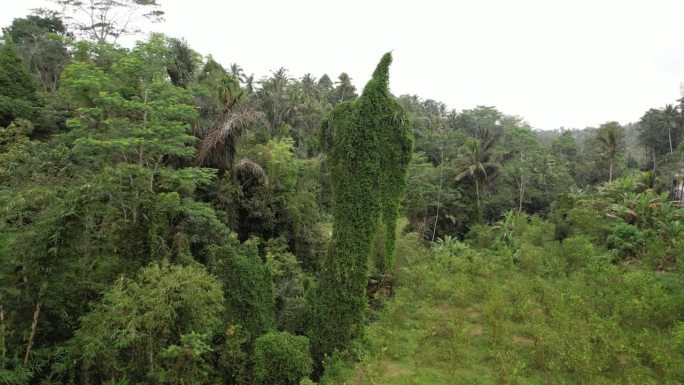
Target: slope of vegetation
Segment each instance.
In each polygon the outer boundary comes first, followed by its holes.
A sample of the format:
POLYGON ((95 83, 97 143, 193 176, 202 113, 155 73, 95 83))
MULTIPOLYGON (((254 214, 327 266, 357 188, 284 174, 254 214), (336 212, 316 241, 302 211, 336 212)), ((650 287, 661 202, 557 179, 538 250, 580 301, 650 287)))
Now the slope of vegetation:
MULTIPOLYGON (((330 361, 323 384, 680 384, 684 376, 684 288, 681 271, 653 274, 649 267, 615 262, 620 256, 595 239, 592 230, 581 231, 557 241, 555 225, 538 217, 509 215, 493 226, 483 226, 471 231, 465 242, 448 237, 425 250, 414 233, 403 236, 398 253, 396 294, 377 315, 378 319, 367 327, 365 336, 356 347, 355 360, 345 361, 340 358, 330 361)), ((598 231, 608 230, 612 224, 602 221, 598 231)))

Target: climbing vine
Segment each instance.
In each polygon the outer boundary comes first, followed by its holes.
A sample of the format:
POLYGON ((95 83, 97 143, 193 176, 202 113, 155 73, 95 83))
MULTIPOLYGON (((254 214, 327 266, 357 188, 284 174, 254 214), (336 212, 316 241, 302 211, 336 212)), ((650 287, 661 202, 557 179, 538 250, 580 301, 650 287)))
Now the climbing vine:
POLYGON ((373 240, 379 226, 385 227, 385 266, 390 265, 395 243, 395 228, 398 211, 399 200, 406 183, 406 173, 412 150, 412 139, 407 112, 389 92, 389 69, 392 59, 391 53, 387 53, 382 58, 359 99, 341 103, 333 109, 323 123, 322 142, 329 159, 332 178, 333 202, 332 206, 333 232, 328 252, 323 262, 316 302, 314 306, 314 320, 311 332, 314 354, 319 359, 337 349, 343 348, 357 334, 366 304, 365 289, 368 277, 368 261, 372 248, 373 240))

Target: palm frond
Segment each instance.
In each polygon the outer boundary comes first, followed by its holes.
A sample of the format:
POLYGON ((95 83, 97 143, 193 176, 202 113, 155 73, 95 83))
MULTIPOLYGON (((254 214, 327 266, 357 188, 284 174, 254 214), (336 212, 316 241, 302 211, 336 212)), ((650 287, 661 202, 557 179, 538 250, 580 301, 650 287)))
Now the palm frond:
POLYGON ((268 186, 268 177, 265 171, 262 166, 248 158, 242 158, 237 161, 233 167, 233 171, 235 175, 245 178, 247 180, 245 184, 252 180, 256 179, 258 181, 264 186, 268 186))
POLYGON ((237 150, 237 143, 240 137, 246 132, 250 125, 264 117, 262 112, 254 110, 246 110, 248 111, 233 112, 226 118, 220 126, 208 131, 200 141, 198 145, 198 152, 194 160, 195 165, 207 164, 221 168, 228 168, 234 157, 237 150))

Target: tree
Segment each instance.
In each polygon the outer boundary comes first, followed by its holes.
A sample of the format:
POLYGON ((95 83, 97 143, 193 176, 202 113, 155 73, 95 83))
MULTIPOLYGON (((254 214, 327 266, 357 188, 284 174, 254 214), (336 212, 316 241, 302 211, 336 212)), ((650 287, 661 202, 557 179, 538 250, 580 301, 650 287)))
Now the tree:
POLYGON ((230 74, 236 79, 241 82, 242 82, 245 76, 243 69, 236 63, 232 63, 230 66, 230 74))
POLYGON ((169 50, 169 62, 167 65, 167 72, 173 84, 180 87, 187 88, 194 79, 200 60, 200 55, 189 47, 187 42, 184 39, 168 38, 169 50))
MULTIPOLYGON (((240 137, 245 133, 250 126, 262 119, 264 115, 262 112, 254 110, 241 110, 234 108, 227 115, 224 120, 218 127, 210 129, 203 133, 200 141, 198 145, 198 152, 194 160, 195 165, 203 165, 217 168, 221 174, 229 169, 231 172, 236 164, 235 160, 240 137)), ((246 165, 247 160, 243 159, 243 166, 246 165)))
POLYGON ((322 95, 322 98, 326 99, 330 99, 332 93, 334 88, 334 84, 330 78, 327 74, 323 74, 320 78, 317 83, 318 86, 321 91, 322 95))
POLYGON ((454 168, 453 159, 446 158, 436 166, 427 160, 424 153, 416 152, 412 157, 408 173, 407 189, 402 204, 409 221, 409 226, 405 230, 418 232, 422 238, 428 241, 442 237, 446 234, 464 234, 466 229, 465 225, 473 205, 467 205, 462 196, 462 192, 447 175, 450 169, 454 168))
POLYGON ((221 323, 221 316, 224 309, 224 301, 220 283, 202 267, 170 265, 161 263, 143 269, 133 278, 122 277, 106 292, 98 305, 80 321, 82 325, 69 345, 69 355, 65 364, 87 382, 99 382, 103 379, 115 380, 129 380, 139 383, 155 380, 159 375, 158 367, 166 367, 164 362, 173 354, 169 347, 189 344, 188 337, 195 333, 203 334, 209 337, 213 335, 221 323))
POLYGON ((618 158, 624 147, 624 137, 623 128, 616 122, 608 122, 600 126, 596 133, 595 140, 597 141, 601 154, 607 158, 609 163, 609 182, 612 181, 613 177, 614 164, 617 158, 618 158))
POLYGON ((482 106, 478 106, 473 109, 465 110, 456 116, 452 122, 453 129, 461 129, 473 137, 482 140, 487 140, 490 138, 500 138, 503 132, 502 120, 505 116, 494 107, 482 106))
POLYGON ((41 81, 43 91, 53 92, 57 90, 60 74, 68 63, 70 56, 64 41, 68 37, 66 27, 56 13, 47 11, 42 14, 30 15, 24 18, 16 18, 8 28, 3 29, 4 33, 12 39, 31 71, 35 73, 41 81))
POLYGON ((330 161, 333 196, 333 232, 328 251, 324 259, 315 301, 311 334, 314 356, 318 360, 338 349, 343 349, 358 332, 366 303, 365 294, 368 271, 368 263, 374 237, 380 224, 384 230, 385 266, 389 268, 394 250, 395 227, 399 203, 406 181, 406 174, 412 151, 412 139, 407 112, 389 92, 389 66, 392 60, 391 54, 387 53, 382 58, 359 98, 353 101, 340 103, 333 109, 324 122, 321 141, 330 161))
POLYGON ((312 364, 308 338, 301 336, 295 336, 285 332, 269 332, 256 339, 254 346, 254 369, 255 385, 298 385, 302 379, 307 378, 311 374, 312 364))
MULTIPOLYGON (((157 171, 170 157, 189 158, 195 153, 194 148, 189 145, 197 139, 189 133, 190 124, 196 119, 196 109, 189 104, 189 96, 183 89, 176 87, 166 80, 166 68, 168 49, 162 36, 156 34, 147 42, 138 44, 133 51, 114 64, 111 74, 87 62, 75 62, 65 70, 64 83, 75 102, 82 105, 77 117, 69 121, 72 135, 82 134, 75 142, 76 148, 86 153, 100 153, 104 159, 113 159, 145 169, 149 179, 148 190, 152 190, 157 171)), ((119 170, 130 176, 138 172, 128 167, 123 167, 119 170)))
POLYGON ((228 321, 248 332, 251 340, 275 328, 275 299, 273 279, 267 266, 261 261, 255 241, 247 241, 241 245, 234 235, 228 241, 227 245, 212 248, 208 263, 210 271, 221 279, 227 304, 227 311, 228 321))
POLYGON ((52 0, 62 9, 61 14, 64 19, 72 21, 73 28, 87 38, 99 43, 108 42, 115 43, 122 36, 142 32, 135 25, 136 20, 144 18, 156 23, 162 20, 164 14, 156 0, 52 0))
POLYGON ((495 160, 493 150, 495 145, 495 141, 491 140, 484 142, 478 139, 469 138, 461 149, 458 159, 459 166, 455 171, 455 181, 460 181, 467 177, 471 177, 475 184, 477 208, 478 208, 478 218, 482 220, 481 194, 480 186, 489 176, 487 169, 491 172, 499 168, 499 163, 495 160))
POLYGON ((660 117, 661 121, 661 125, 667 130, 668 134, 669 151, 671 155, 674 151, 673 146, 673 135, 674 137, 674 147, 676 147, 679 141, 681 135, 682 123, 680 113, 677 106, 671 104, 667 104, 661 111, 660 117))
POLYGON ((522 211, 524 202, 530 181, 535 173, 532 170, 533 166, 540 161, 540 154, 541 150, 537 138, 530 129, 516 127, 507 131, 505 145, 509 150, 507 156, 505 167, 515 181, 518 188, 518 204, 517 211, 519 215, 522 211))
POLYGON ((655 173, 657 166, 657 157, 663 155, 667 152, 669 138, 666 137, 663 129, 668 129, 668 125, 663 123, 663 115, 661 110, 651 108, 641 118, 639 122, 639 130, 638 139, 641 144, 648 149, 652 156, 653 170, 655 173))
POLYGON ((24 118, 29 120, 33 117, 36 100, 36 86, 34 81, 19 53, 15 45, 10 38, 6 38, 5 43, 0 45, 0 127, 6 127, 16 118, 24 118))
POLYGON ((289 77, 286 69, 282 67, 273 72, 271 77, 260 81, 261 87, 256 95, 259 106, 264 113, 268 124, 268 130, 272 136, 280 137, 285 133, 284 129, 286 116, 291 108, 291 100, 288 94, 288 89, 292 81, 289 77))
POLYGON ((352 80, 347 73, 344 72, 339 75, 338 82, 336 82, 337 86, 335 89, 335 98, 334 103, 337 103, 355 99, 357 96, 356 91, 356 87, 352 84, 352 80))

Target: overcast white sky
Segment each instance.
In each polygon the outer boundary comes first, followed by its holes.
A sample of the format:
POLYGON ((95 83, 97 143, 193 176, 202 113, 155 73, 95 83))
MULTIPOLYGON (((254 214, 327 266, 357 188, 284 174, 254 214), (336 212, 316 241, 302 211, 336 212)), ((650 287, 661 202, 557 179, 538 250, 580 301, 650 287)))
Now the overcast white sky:
MULTIPOLYGON (((396 95, 408 93, 437 100, 459 110, 481 105, 494 105, 504 113, 523 116, 534 128, 546 129, 595 126, 611 119, 624 123, 637 120, 647 109, 675 102, 680 96, 679 86, 684 77, 684 0, 568 0, 402 1, 380 0, 254 0, 232 1, 206 0, 160 0, 166 21, 151 28, 175 37, 184 37, 194 49, 205 55, 210 54, 225 66, 236 62, 258 79, 283 66, 296 78, 310 72, 318 77, 327 72, 334 81, 341 71, 349 73, 358 89, 362 89, 383 52, 394 49, 394 62, 391 74, 391 89, 396 95)), ((0 0, 0 26, 7 26, 13 18, 26 16, 29 9, 47 4, 45 0, 0 0)))

